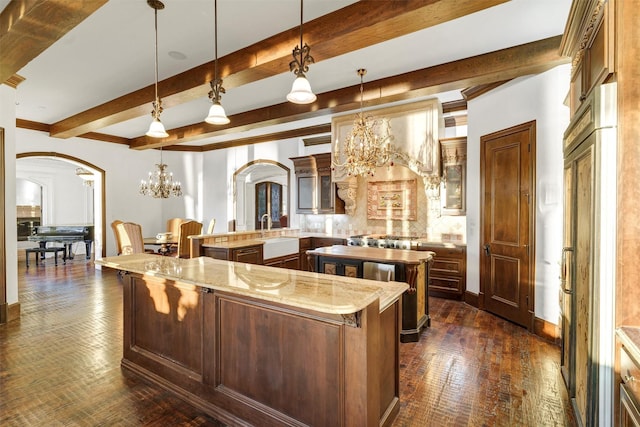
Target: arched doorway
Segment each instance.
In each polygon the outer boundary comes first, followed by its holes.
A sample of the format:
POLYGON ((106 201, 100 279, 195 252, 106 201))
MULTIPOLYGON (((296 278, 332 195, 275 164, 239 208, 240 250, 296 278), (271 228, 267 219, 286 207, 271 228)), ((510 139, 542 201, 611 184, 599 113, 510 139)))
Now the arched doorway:
POLYGON ((57 202, 61 195, 56 196, 54 182, 57 173, 71 173, 81 184, 83 172, 77 170, 80 168, 92 175, 91 187, 84 190, 83 194, 77 192, 71 196, 84 198, 80 205, 83 212, 74 212, 74 222, 94 223, 94 245, 93 250, 96 258, 106 257, 106 249, 105 245, 106 233, 105 217, 106 213, 105 200, 105 171, 99 167, 83 160, 69 155, 53 152, 28 152, 16 154, 16 183, 24 180, 42 188, 42 203, 41 207, 42 223, 52 222, 67 224, 71 222, 64 218, 62 214, 55 211, 57 202), (47 172, 33 172, 42 171, 43 164, 48 166, 47 172))
POLYGON ((233 175, 234 193, 234 208, 236 224, 236 230, 242 231, 259 229, 260 217, 257 212, 264 213, 269 212, 273 226, 280 227, 280 217, 289 213, 290 188, 290 169, 279 162, 263 159, 249 162, 238 169, 233 175), (273 202, 277 203, 277 209, 267 209, 273 202), (278 196, 273 195, 270 190, 278 188, 278 196), (264 199, 258 196, 264 191, 264 199), (261 200, 264 200, 264 206, 261 207, 261 200), (270 192, 267 198, 267 188, 270 192))

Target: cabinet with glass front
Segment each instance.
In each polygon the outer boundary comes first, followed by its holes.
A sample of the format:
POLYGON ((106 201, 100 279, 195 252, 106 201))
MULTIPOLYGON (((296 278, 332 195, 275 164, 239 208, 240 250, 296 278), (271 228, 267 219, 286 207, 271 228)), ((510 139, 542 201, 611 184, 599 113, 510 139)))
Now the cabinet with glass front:
POLYGON ((443 174, 442 183, 442 215, 464 215, 466 208, 465 200, 466 196, 465 192, 466 188, 466 137, 458 137, 440 140, 442 160, 442 170, 443 174))

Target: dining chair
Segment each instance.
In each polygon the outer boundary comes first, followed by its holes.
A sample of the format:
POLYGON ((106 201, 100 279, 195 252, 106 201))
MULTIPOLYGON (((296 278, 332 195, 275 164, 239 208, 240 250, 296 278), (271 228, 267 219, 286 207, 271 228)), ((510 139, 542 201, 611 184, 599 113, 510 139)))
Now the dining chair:
POLYGON ((203 224, 196 221, 190 220, 180 224, 178 238, 177 252, 174 256, 181 258, 191 258, 191 242, 188 236, 197 235, 202 234, 203 224))
POLYGON ((116 225, 116 229, 118 233, 121 245, 121 254, 125 255, 143 253, 154 253, 150 250, 145 250, 141 224, 133 223, 134 222, 122 222, 116 225))
POLYGON ((216 219, 214 218, 212 218, 209 223, 207 231, 207 234, 213 234, 216 221, 216 219))
POLYGON ((119 255, 122 253, 122 243, 120 237, 120 235, 117 229, 117 225, 123 223, 123 221, 119 220, 114 220, 111 224, 112 229, 115 237, 116 247, 116 254, 119 255))
POLYGON ((180 225, 181 224, 187 220, 183 218, 179 218, 178 217, 174 218, 171 218, 167 220, 166 227, 166 231, 172 233, 174 237, 177 237, 179 233, 180 225))

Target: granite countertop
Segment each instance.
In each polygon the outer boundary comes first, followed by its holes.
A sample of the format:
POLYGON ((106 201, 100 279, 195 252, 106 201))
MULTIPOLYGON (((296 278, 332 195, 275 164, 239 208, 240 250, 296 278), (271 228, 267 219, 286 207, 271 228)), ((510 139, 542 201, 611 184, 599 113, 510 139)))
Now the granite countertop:
POLYGON ((202 244, 203 247, 215 248, 232 249, 245 247, 259 245, 264 245, 265 241, 264 240, 248 239, 246 240, 226 241, 222 242, 208 243, 202 244))
POLYGON ((408 287, 407 283, 393 282, 382 282, 371 280, 351 278, 227 261, 204 257, 189 259, 183 259, 144 254, 129 255, 103 258, 94 262, 98 265, 125 271, 172 280, 179 282, 283 304, 328 314, 351 314, 360 311, 378 298, 381 311, 396 300, 408 287))
POLYGON ((314 255, 373 261, 386 262, 398 262, 406 264, 418 264, 430 261, 433 257, 434 253, 429 251, 420 251, 396 249, 377 248, 369 247, 353 246, 335 245, 330 247, 325 247, 309 250, 305 253, 314 255))
POLYGON ((640 327, 626 326, 622 326, 617 329, 616 332, 622 344, 626 347, 628 351, 635 360, 640 361, 640 327))

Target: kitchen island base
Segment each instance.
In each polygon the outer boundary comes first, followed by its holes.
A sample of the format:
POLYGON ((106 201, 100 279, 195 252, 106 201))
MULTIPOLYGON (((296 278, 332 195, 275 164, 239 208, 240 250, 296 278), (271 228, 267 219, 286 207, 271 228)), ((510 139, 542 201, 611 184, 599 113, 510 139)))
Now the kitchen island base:
POLYGON ((124 343, 123 368, 175 393, 201 410, 230 425, 283 426, 368 426, 391 425, 399 410, 399 332, 401 321, 401 302, 398 298, 381 311, 378 299, 355 313, 329 314, 158 277, 129 273, 124 286, 124 343))

